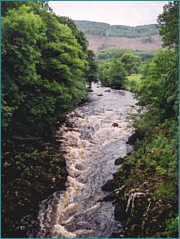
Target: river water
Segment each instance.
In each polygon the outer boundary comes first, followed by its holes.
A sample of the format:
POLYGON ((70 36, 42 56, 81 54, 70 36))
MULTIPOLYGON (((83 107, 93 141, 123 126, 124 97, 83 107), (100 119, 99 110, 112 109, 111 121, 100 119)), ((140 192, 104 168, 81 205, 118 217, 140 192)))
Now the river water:
POLYGON ((67 123, 62 126, 57 133, 59 141, 61 141, 61 152, 63 152, 66 159, 67 169, 69 174, 67 182, 67 190, 64 192, 56 192, 50 197, 41 203, 38 218, 40 222, 40 229, 36 237, 46 238, 109 238, 112 234, 122 230, 122 225, 114 219, 114 208, 111 202, 103 202, 103 198, 108 194, 102 191, 102 186, 109 180, 113 178, 113 174, 117 171, 118 167, 114 163, 118 157, 124 157, 132 148, 126 144, 128 138, 132 133, 132 128, 126 118, 131 107, 127 105, 135 105, 136 101, 133 97, 133 93, 122 90, 109 90, 105 87, 101 87, 97 84, 93 84, 92 88, 94 92, 89 93, 88 102, 79 107, 73 112, 67 114, 67 123))

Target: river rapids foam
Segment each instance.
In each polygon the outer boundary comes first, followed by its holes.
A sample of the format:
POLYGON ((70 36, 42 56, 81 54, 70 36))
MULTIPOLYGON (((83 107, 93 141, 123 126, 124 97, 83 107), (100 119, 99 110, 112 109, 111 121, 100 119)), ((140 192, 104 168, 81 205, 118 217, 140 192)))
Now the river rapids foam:
POLYGON ((69 175, 67 181, 67 190, 63 192, 56 192, 47 199, 41 202, 38 216, 40 229, 35 237, 46 238, 109 238, 113 232, 121 231, 122 225, 114 219, 114 209, 111 202, 103 202, 103 198, 108 194, 102 191, 102 187, 108 180, 112 179, 112 174, 119 168, 113 162, 119 157, 123 157, 133 148, 126 144, 127 139, 132 133, 132 128, 128 127, 131 123, 125 119, 130 108, 127 104, 134 105, 136 102, 131 92, 117 90, 119 91, 112 90, 105 92, 107 88, 98 86, 97 84, 93 84, 93 92, 89 94, 89 102, 86 103, 67 115, 68 124, 64 124, 57 133, 59 141, 61 141, 61 152, 64 152, 64 156, 66 160, 67 168, 69 175), (112 126, 115 122, 116 127, 112 126), (100 96, 97 94, 103 94, 100 96))

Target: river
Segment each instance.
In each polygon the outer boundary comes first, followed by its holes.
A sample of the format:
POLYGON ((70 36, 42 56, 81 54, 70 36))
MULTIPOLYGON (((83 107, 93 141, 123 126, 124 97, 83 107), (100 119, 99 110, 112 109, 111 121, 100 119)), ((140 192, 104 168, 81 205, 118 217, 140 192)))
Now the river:
POLYGON ((104 202, 103 199, 107 194, 107 192, 102 191, 102 186, 109 180, 113 178, 113 173, 115 173, 119 167, 114 164, 115 160, 119 157, 123 157, 132 150, 132 146, 127 145, 126 142, 132 133, 132 128, 126 118, 131 109, 130 105, 135 105, 136 101, 133 96, 133 93, 122 90, 114 90, 103 87, 97 84, 93 84, 92 87, 93 92, 89 93, 88 102, 78 107, 72 112, 67 115, 67 123, 62 126, 57 133, 58 138, 61 142, 61 146, 60 150, 64 155, 66 159, 67 169, 69 174, 67 182, 67 190, 63 192, 56 192, 47 199, 41 202, 38 217, 40 224, 40 230, 35 237, 64 238, 109 238, 112 234, 122 230, 122 225, 114 219, 114 208, 111 202, 104 202))

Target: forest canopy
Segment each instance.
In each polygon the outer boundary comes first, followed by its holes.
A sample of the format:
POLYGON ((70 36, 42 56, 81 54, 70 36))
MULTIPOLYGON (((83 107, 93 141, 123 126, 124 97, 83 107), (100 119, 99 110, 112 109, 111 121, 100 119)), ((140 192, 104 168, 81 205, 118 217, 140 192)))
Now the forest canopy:
POLYGON ((159 34, 159 32, 155 25, 155 24, 146 25, 142 26, 132 27, 120 25, 112 25, 104 23, 95 22, 91 21, 78 21, 76 20, 75 22, 77 26, 77 28, 81 30, 86 34, 99 35, 109 37, 126 37, 130 38, 139 37, 150 37, 148 36, 159 34))
POLYGON ((2 2, 2 7, 3 15, 1 21, 2 72, 2 134, 34 134, 46 134, 52 130, 56 121, 61 121, 64 113, 74 108, 87 95, 86 80, 90 77, 86 73, 92 70, 88 62, 88 53, 87 48, 88 44, 83 32, 78 30, 73 20, 63 17, 59 17, 48 11, 47 5, 41 2, 30 2, 2 2))

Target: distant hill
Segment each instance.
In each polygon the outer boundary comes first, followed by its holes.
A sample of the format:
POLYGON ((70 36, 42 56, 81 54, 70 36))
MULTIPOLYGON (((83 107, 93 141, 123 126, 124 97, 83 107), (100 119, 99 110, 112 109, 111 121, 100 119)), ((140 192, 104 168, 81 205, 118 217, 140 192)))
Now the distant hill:
POLYGON ((96 54, 100 50, 114 48, 128 49, 139 50, 156 50, 160 48, 162 43, 161 38, 159 34, 159 30, 156 28, 155 24, 141 26, 133 27, 118 25, 111 25, 106 23, 102 23, 89 21, 75 21, 77 28, 85 33, 86 37, 89 42, 89 49, 92 49, 96 54))
POLYGON ((159 30, 156 28, 155 24, 141 26, 133 27, 126 26, 120 25, 112 25, 104 23, 95 22, 91 21, 75 21, 76 25, 77 25, 78 29, 82 30, 86 34, 97 35, 109 37, 125 37, 129 38, 140 37, 148 37, 154 35, 159 34, 159 30))

